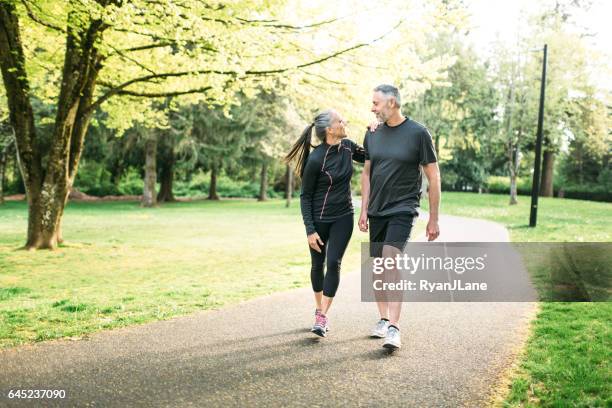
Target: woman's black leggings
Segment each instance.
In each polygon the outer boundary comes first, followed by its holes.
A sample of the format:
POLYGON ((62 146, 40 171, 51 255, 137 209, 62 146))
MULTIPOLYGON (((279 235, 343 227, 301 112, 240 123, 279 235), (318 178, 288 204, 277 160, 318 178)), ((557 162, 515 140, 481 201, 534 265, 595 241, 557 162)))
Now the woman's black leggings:
POLYGON ((332 222, 324 223, 315 222, 315 228, 317 232, 324 244, 320 253, 311 248, 310 249, 312 263, 311 272, 311 279, 313 291, 318 292, 323 291, 323 294, 328 297, 334 297, 339 285, 339 277, 342 258, 347 247, 353 231, 353 214, 349 214, 332 222), (326 262, 327 264, 327 271, 324 275, 324 268, 326 262))

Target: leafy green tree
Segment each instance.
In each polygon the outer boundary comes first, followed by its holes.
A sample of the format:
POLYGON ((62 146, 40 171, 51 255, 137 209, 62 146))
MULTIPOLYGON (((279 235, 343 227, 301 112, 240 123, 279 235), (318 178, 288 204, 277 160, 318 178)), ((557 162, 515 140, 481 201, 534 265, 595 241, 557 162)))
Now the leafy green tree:
MULTIPOLYGON (((543 138, 543 156, 540 195, 552 196, 555 170, 564 170, 565 166, 557 166, 555 158, 566 149, 566 144, 574 145, 581 137, 574 134, 584 135, 583 129, 601 129, 601 125, 593 127, 589 120, 581 121, 588 116, 580 113, 584 95, 594 94, 589 71, 593 69, 591 62, 598 59, 588 48, 582 36, 585 31, 572 25, 572 16, 578 8, 589 8, 585 1, 556 1, 551 7, 547 4, 539 11, 527 18, 528 23, 518 36, 516 44, 497 44, 492 72, 500 97, 499 109, 501 126, 499 136, 500 146, 504 146, 507 166, 502 173, 510 175, 510 204, 517 203, 517 179, 520 173, 524 174, 533 169, 537 120, 539 105, 542 64, 542 46, 548 43, 548 56, 543 138)), ((561 158, 572 160, 565 152, 561 158)), ((598 131, 601 140, 606 132, 598 131)), ((558 176, 557 180, 569 180, 558 176)), ((597 147, 606 143, 595 143, 597 147)))
MULTIPOLYGON (((589 75, 591 55, 582 37, 584 31, 575 26, 572 21, 572 16, 580 8, 588 9, 589 4, 579 1, 560 1, 548 8, 544 8, 543 12, 532 17, 534 32, 528 45, 530 49, 541 48, 544 43, 548 44, 549 57, 547 67, 546 98, 544 115, 542 173, 540 185, 540 196, 552 196, 556 156, 560 153, 570 130, 568 125, 571 121, 570 115, 575 111, 574 104, 580 101, 574 96, 584 94, 591 79, 589 75)), ((535 136, 535 125, 537 121, 537 105, 539 97, 539 86, 542 62, 542 52, 533 55, 526 68, 528 77, 531 81, 527 98, 530 113, 524 118, 532 125, 526 129, 535 136)))
POLYGON ((163 114, 151 108, 153 98, 191 95, 193 99, 228 106, 238 91, 249 94, 267 84, 276 76, 305 69, 367 46, 370 42, 366 40, 309 58, 290 39, 300 35, 312 36, 317 28, 331 23, 334 19, 309 25, 292 25, 279 22, 274 12, 283 3, 275 1, 246 1, 215 5, 195 0, 132 0, 103 0, 58 2, 53 0, 34 1, 0 0, 0 63, 11 124, 14 130, 28 202, 28 219, 27 248, 53 248, 62 241, 61 221, 65 205, 77 172, 85 137, 94 113, 102 106, 108 114, 109 125, 121 131, 130 128, 133 122, 155 123, 163 114), (42 149, 41 132, 36 124, 32 96, 36 96, 54 107, 49 149, 42 149))
POLYGON ((437 153, 440 158, 444 184, 446 188, 462 190, 467 189, 478 189, 484 186, 489 169, 490 153, 498 127, 495 111, 498 105, 497 93, 493 83, 488 77, 486 64, 480 60, 472 48, 464 46, 461 38, 456 34, 438 36, 434 41, 439 54, 443 55, 450 50, 455 57, 445 79, 435 83, 416 100, 405 105, 407 114, 427 126, 432 134, 437 153))
POLYGON ((527 78, 525 74, 525 49, 526 45, 523 37, 518 37, 516 45, 510 46, 497 42, 495 46, 495 59, 492 65, 492 72, 498 93, 500 121, 499 133, 495 139, 498 145, 502 147, 501 151, 492 150, 493 161, 491 170, 494 174, 499 172, 504 175, 509 175, 510 193, 509 205, 514 205, 518 203, 518 177, 527 170, 526 161, 522 160, 528 148, 528 138, 525 134, 526 123, 525 119, 532 105, 527 104, 528 95, 530 91, 528 86, 534 86, 527 78), (497 161, 494 156, 501 156, 501 160, 497 161), (502 163, 500 167, 497 163, 502 163))
POLYGON ((575 98, 568 112, 568 126, 571 131, 571 139, 569 143, 567 154, 563 156, 562 174, 565 181, 579 184, 600 182, 602 174, 609 170, 609 160, 612 149, 612 140, 610 136, 611 121, 608 109, 603 102, 594 96, 594 90, 591 89, 575 98))

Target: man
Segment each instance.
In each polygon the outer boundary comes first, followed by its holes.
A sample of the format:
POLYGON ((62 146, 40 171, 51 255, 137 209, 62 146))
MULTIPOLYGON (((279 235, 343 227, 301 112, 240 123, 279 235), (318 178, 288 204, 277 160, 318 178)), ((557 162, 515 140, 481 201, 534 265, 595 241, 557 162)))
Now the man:
MULTIPOLYGON (((391 85, 379 85, 374 90, 371 110, 381 123, 375 130, 375 136, 367 130, 364 142, 365 162, 361 180, 362 194, 362 203, 359 224, 360 231, 367 232, 369 222, 370 242, 382 247, 382 251, 375 251, 370 256, 379 257, 393 257, 402 251, 410 235, 420 202, 422 178, 420 166, 429 181, 429 219, 426 229, 427 241, 433 241, 439 236, 438 213, 440 198, 440 176, 436 155, 431 136, 426 127, 403 115, 401 111, 401 99, 398 89, 391 85)), ((400 329, 399 324, 402 302, 376 298, 380 319, 372 333, 372 337, 385 338, 383 347, 393 349, 401 347, 400 329)))

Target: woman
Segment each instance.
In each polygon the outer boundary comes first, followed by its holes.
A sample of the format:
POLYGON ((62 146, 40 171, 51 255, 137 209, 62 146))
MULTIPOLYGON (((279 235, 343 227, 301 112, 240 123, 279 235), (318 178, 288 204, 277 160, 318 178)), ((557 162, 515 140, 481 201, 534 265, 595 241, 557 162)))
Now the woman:
POLYGON ((339 284, 339 277, 341 261, 352 234, 353 226, 353 210, 350 186, 351 177, 353 172, 352 160, 363 163, 365 159, 363 148, 346 138, 345 121, 335 110, 327 110, 318 114, 313 121, 303 132, 286 157, 287 162, 297 158, 297 168, 302 179, 302 188, 300 198, 302 215, 305 226, 312 261, 311 280, 316 304, 315 321, 312 332, 324 338, 329 330, 327 315, 339 284), (310 151, 313 128, 320 144, 310 151), (328 271, 324 274, 325 263, 328 271))

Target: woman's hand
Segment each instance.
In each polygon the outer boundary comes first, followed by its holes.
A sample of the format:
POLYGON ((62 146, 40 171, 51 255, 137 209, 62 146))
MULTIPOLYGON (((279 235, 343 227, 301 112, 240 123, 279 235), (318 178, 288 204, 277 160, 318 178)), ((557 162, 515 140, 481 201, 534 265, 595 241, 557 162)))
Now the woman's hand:
POLYGON ((371 132, 375 132, 377 128, 380 124, 379 122, 375 121, 373 122, 371 122, 368 126, 369 131, 371 132))
POLYGON ((319 245, 323 246, 324 244, 320 237, 319 236, 317 232, 311 234, 307 236, 308 242, 310 247, 320 253, 321 253, 321 249, 319 245))

